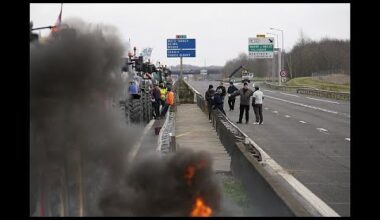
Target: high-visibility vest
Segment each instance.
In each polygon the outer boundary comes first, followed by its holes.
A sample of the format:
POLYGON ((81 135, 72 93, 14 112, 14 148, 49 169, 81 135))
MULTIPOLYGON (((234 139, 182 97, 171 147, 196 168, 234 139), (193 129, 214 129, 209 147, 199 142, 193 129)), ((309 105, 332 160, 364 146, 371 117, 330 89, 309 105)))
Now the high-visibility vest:
POLYGON ((161 95, 161 99, 165 101, 166 99, 167 89, 165 88, 160 88, 161 95))
POLYGON ((174 92, 170 91, 169 93, 168 91, 166 102, 166 104, 171 105, 175 104, 174 103, 174 92))

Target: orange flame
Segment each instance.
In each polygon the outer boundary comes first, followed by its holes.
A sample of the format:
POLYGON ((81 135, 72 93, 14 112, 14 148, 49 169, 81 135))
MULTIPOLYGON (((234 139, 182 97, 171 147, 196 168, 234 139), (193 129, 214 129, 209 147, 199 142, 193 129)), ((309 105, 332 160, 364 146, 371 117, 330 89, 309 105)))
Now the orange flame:
POLYGON ((192 183, 192 179, 195 173, 195 167, 190 165, 191 166, 188 166, 186 170, 185 175, 184 177, 189 185, 192 183))
POLYGON ((192 211, 191 212, 191 217, 207 217, 211 216, 212 212, 212 209, 204 203, 203 199, 201 197, 197 197, 195 203, 195 205, 192 211))

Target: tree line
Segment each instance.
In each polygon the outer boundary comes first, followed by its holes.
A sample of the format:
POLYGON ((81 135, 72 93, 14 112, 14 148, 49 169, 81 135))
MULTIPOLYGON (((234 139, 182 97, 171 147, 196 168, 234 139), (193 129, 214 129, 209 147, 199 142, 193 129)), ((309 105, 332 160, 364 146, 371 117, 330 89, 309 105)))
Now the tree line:
MULTIPOLYGON (((345 40, 325 38, 318 41, 314 41, 307 37, 301 32, 300 37, 289 53, 285 53, 283 58, 284 64, 284 69, 288 71, 291 78, 308 76, 312 76, 313 73, 341 73, 350 75, 350 40, 345 40)), ((242 65, 252 72, 254 72, 256 77, 265 77, 273 75, 273 69, 277 75, 277 67, 272 65, 277 65, 277 54, 275 57, 275 63, 273 63, 273 59, 250 59, 246 53, 241 53, 238 57, 227 61, 223 69, 224 76, 227 76, 237 68, 242 65)))

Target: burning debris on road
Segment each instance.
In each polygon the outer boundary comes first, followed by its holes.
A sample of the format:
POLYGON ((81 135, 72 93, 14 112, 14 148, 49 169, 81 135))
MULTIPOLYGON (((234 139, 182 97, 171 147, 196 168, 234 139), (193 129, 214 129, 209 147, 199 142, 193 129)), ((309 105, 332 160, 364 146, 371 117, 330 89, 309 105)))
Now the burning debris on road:
POLYGON ((131 167, 126 176, 125 181, 121 187, 114 187, 114 190, 109 192, 100 202, 100 207, 105 216, 205 216, 209 216, 220 211, 221 189, 219 184, 212 169, 212 163, 211 156, 206 152, 194 152, 188 149, 183 149, 164 158, 156 156, 138 162, 131 167))

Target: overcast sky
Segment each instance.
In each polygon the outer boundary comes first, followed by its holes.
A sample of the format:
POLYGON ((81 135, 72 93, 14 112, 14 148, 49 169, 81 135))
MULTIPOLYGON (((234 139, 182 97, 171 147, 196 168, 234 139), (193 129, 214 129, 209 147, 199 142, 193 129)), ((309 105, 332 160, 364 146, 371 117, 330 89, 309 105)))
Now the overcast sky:
MULTIPOLYGON (((154 63, 158 60, 167 65, 179 65, 179 58, 167 58, 166 47, 166 39, 173 38, 178 34, 183 34, 196 39, 196 58, 183 58, 185 64, 204 66, 206 60, 206 65, 224 65, 227 60, 237 57, 242 52, 248 53, 248 37, 254 37, 258 34, 264 34, 268 32, 279 33, 278 38, 281 46, 281 33, 268 29, 272 27, 284 30, 284 42, 285 50, 289 51, 299 39, 301 29, 305 35, 313 40, 318 40, 324 37, 343 39, 350 39, 350 4, 215 4, 155 4, 151 3, 137 4, 73 4, 63 3, 62 22, 69 18, 78 18, 90 23, 100 23, 112 25, 117 27, 124 41, 130 40, 132 45, 139 49, 152 46, 153 50, 151 59, 154 63)), ((34 27, 54 25, 60 10, 60 4, 32 3, 30 7, 30 20, 34 22, 34 27)), ((43 30, 40 35, 46 36, 50 30, 43 30)))

